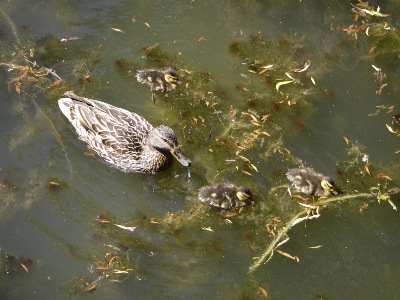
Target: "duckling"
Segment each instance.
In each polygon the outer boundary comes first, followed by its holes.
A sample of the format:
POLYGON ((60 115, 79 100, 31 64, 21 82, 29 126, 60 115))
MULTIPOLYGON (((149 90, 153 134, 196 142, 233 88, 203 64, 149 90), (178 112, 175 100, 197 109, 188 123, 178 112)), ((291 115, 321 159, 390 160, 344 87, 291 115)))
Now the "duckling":
POLYGON ((252 202, 252 194, 250 190, 246 187, 238 187, 232 184, 224 183, 220 183, 213 186, 208 186, 202 187, 199 191, 198 196, 199 200, 203 202, 207 202, 211 206, 218 207, 224 209, 238 208, 252 202))
POLYGON ((89 145, 92 150, 105 161, 114 167, 124 172, 129 173, 133 172, 140 173, 156 173, 161 171, 171 164, 173 155, 183 166, 189 167, 192 163, 183 153, 180 148, 174 131, 169 126, 161 125, 155 128, 142 117, 136 114, 100 101, 86 98, 78 96, 71 92, 66 92, 63 99, 58 100, 60 109, 74 127, 80 139, 89 145))
POLYGON ((151 98, 155 104, 155 98, 154 93, 155 91, 160 92, 172 91, 172 90, 176 89, 177 85, 181 83, 178 78, 177 72, 173 69, 160 70, 154 69, 144 69, 146 70, 141 70, 137 72, 136 77, 138 82, 150 86, 151 98))
POLYGON ((327 197, 331 195, 331 194, 338 195, 339 193, 335 186, 335 182, 331 177, 325 176, 316 172, 313 168, 308 168, 298 169, 294 168, 289 170, 286 174, 288 179, 289 179, 294 187, 302 193, 308 196, 320 196, 327 197))

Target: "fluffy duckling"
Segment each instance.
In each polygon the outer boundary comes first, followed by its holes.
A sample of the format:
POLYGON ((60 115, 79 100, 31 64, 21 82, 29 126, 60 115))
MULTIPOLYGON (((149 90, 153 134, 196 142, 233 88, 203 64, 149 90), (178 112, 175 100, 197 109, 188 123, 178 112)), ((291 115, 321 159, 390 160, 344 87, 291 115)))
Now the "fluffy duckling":
POLYGON ((146 70, 141 70, 137 72, 136 77, 138 82, 150 86, 151 95, 151 99, 155 102, 154 92, 162 92, 171 91, 176 89, 177 85, 181 83, 178 78, 177 72, 173 69, 160 70, 154 69, 144 69, 146 70))
POLYGON ((295 168, 289 170, 286 175, 291 182, 294 187, 302 193, 308 196, 319 196, 327 197, 331 195, 331 194, 338 195, 338 190, 336 189, 334 180, 330 177, 317 173, 314 169, 310 168, 303 168, 299 169, 295 168))
POLYGON ((207 186, 203 187, 199 190, 198 197, 200 201, 205 202, 212 206, 218 207, 224 209, 238 208, 252 202, 252 194, 250 190, 246 187, 238 187, 232 184, 224 183, 220 183, 212 186, 207 186))

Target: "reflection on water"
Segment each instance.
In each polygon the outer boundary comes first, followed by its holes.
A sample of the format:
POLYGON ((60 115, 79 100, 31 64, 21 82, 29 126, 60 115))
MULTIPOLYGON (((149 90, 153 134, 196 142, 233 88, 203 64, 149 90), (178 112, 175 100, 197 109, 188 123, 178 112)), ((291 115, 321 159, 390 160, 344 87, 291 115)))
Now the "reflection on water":
MULTIPOLYGON (((1 231, 0 246, 0 291, 4 299, 79 297, 92 293, 103 299, 122 298, 190 298, 258 299, 267 296, 275 299, 346 298, 393 298, 397 293, 398 271, 398 214, 388 202, 388 195, 398 207, 398 137, 386 129, 399 109, 393 100, 397 97, 395 52, 398 38, 395 15, 399 7, 393 0, 380 4, 381 12, 391 11, 392 16, 384 26, 380 17, 369 17, 371 34, 367 36, 364 29, 350 34, 340 31, 361 20, 355 20, 348 1, 328 1, 313 4, 302 1, 250 1, 193 1, 186 3, 179 1, 102 1, 77 3, 13 1, 0 4, 1 73, 0 108, 1 147, 0 182, 1 231), (184 152, 192 161, 190 171, 176 162, 165 172, 153 176, 123 173, 113 169, 91 154, 59 111, 57 101, 66 90, 136 112, 155 126, 165 124, 174 129, 184 152), (344 196, 366 195, 336 203, 327 201, 318 211, 322 216, 298 224, 288 232, 289 241, 279 246, 282 255, 275 251, 268 263, 258 262, 272 240, 302 208, 297 203, 305 199, 289 197, 285 174, 288 168, 305 164, 335 178, 344 196), (258 203, 241 211, 223 212, 201 205, 197 199, 198 188, 208 184, 228 181, 251 188, 258 203), (148 89, 135 81, 134 74, 143 67, 176 67, 184 83, 177 90, 157 97, 157 104, 150 102, 148 89), (371 64, 380 67, 386 75, 381 95, 376 94, 376 79, 371 64), (286 75, 287 71, 300 65, 305 59, 312 63, 307 71, 286 75), (43 67, 50 68, 64 80, 60 82, 43 67), (254 272, 248 273, 251 265, 257 265, 254 272)), ((319 205, 309 199, 306 205, 319 205)))

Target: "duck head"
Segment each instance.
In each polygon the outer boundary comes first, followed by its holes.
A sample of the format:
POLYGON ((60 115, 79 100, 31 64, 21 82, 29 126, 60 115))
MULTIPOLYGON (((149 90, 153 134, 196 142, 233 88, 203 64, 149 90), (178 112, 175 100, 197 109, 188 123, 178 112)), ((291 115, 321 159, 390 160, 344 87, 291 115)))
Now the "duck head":
POLYGON ((176 71, 172 69, 168 69, 164 71, 163 72, 164 76, 164 80, 168 83, 169 83, 174 86, 181 84, 181 81, 179 81, 178 75, 176 71))
POLYGON ((188 167, 191 165, 191 161, 184 155, 179 146, 176 136, 174 132, 169 126, 162 125, 155 128, 151 131, 149 135, 148 144, 155 149, 163 153, 169 152, 184 166, 188 167))
POLYGON ((335 181, 330 177, 326 177, 321 181, 321 185, 324 190, 329 192, 335 195, 338 195, 339 193, 335 186, 335 181))
POLYGON ((240 187, 237 192, 236 195, 238 199, 244 202, 251 201, 252 199, 252 194, 250 190, 246 187, 240 187))

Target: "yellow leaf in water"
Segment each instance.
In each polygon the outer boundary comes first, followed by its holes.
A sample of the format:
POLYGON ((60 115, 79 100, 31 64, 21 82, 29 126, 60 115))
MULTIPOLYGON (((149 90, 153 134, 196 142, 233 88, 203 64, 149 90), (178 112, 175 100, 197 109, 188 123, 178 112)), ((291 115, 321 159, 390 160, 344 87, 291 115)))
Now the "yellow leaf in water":
POLYGON ((228 213, 222 217, 227 218, 229 218, 234 217, 238 215, 237 213, 228 213))
POLYGON ((149 28, 150 28, 150 27, 149 23, 145 22, 144 24, 149 28))
POLYGON ((313 77, 310 77, 311 80, 314 85, 316 85, 316 83, 313 77))
POLYGON ((219 102, 215 102, 209 105, 213 108, 215 107, 213 106, 219 105, 219 102))
POLYGON ((122 229, 128 230, 132 232, 137 228, 135 227, 128 227, 123 225, 115 224, 114 225, 122 229))
POLYGON ((122 30, 117 28, 111 27, 111 29, 117 32, 124 33, 124 31, 122 30))
POLYGON ((370 65, 376 70, 374 71, 380 72, 381 70, 382 69, 377 67, 374 65, 370 65))
POLYGON ((259 122, 257 118, 252 114, 249 114, 249 115, 255 122, 259 122))
POLYGON ((261 135, 265 135, 269 137, 270 137, 272 136, 268 133, 264 131, 258 133, 261 135))
POLYGON ((317 249, 323 247, 323 245, 316 245, 318 246, 313 246, 307 247, 310 249, 317 249))
POLYGON ((186 69, 179 69, 182 71, 189 74, 192 74, 191 71, 190 71, 186 69))
POLYGON ((237 156, 245 161, 250 163, 250 160, 247 158, 238 154, 236 154, 237 156))
MULTIPOLYGON (((301 65, 300 65, 296 68, 289 70, 286 75, 290 74, 291 73, 295 73, 302 72, 306 71, 309 67, 310 65, 310 61, 306 60, 304 61, 303 61, 301 65)), ((291 76, 288 77, 292 78, 291 76)))
POLYGON ((349 139, 345 136, 343 136, 343 138, 346 144, 348 145, 349 143, 349 139))
POLYGON ((106 219, 96 218, 95 220, 100 223, 109 223, 110 221, 106 219))
POLYGON ((259 288, 259 289, 264 297, 267 298, 268 298, 268 294, 266 290, 260 287, 259 288))
POLYGON ((380 173, 375 176, 376 179, 380 178, 384 178, 389 180, 392 181, 391 177, 388 176, 383 173, 380 173))
POLYGON ((65 82, 65 80, 63 79, 58 80, 55 81, 51 84, 50 84, 48 88, 51 88, 63 82, 65 82))
POLYGON ((398 131, 393 130, 393 128, 387 124, 386 125, 386 126, 389 131, 390 132, 396 134, 398 134, 398 131))
POLYGON ((87 285, 86 291, 89 291, 90 292, 96 289, 97 283, 93 282, 95 283, 93 283, 88 286, 87 285))
POLYGON ((371 176, 368 165, 366 165, 365 168, 366 172, 371 176))
POLYGON ((210 227, 202 227, 203 230, 207 231, 214 232, 210 227))
POLYGON ((299 196, 301 195, 293 195, 294 198, 297 198, 303 201, 308 201, 310 198, 299 196))
POLYGON ((289 84, 293 82, 294 82, 294 80, 291 80, 287 81, 282 81, 277 83, 276 86, 276 90, 279 91, 279 88, 283 85, 289 84))
POLYGON ((241 171, 241 172, 247 175, 252 176, 252 174, 246 171, 242 170, 241 171))
POLYGON ((296 98, 294 99, 293 99, 289 101, 288 100, 288 105, 291 106, 297 103, 299 99, 300 98, 296 98))
POLYGON ((276 249, 275 251, 284 256, 294 260, 297 262, 299 262, 299 258, 297 256, 293 256, 283 251, 279 250, 276 249))
POLYGON ((319 207, 311 205, 310 205, 298 202, 296 202, 300 205, 308 208, 316 209, 319 207))
POLYGON ((376 93, 379 97, 381 95, 382 91, 383 88, 387 86, 387 84, 382 84, 382 86, 381 84, 377 90, 376 89, 376 93))
POLYGON ((114 273, 117 274, 127 274, 130 272, 123 270, 114 270, 114 273))
POLYGON ((84 155, 91 156, 91 157, 95 157, 95 154, 94 153, 90 151, 86 151, 85 153, 84 151, 84 155))
POLYGON ((21 265, 26 272, 29 273, 29 271, 26 265, 22 263, 21 264, 21 265))

